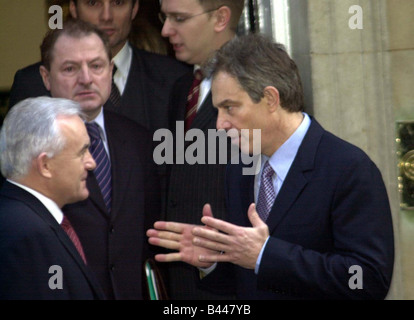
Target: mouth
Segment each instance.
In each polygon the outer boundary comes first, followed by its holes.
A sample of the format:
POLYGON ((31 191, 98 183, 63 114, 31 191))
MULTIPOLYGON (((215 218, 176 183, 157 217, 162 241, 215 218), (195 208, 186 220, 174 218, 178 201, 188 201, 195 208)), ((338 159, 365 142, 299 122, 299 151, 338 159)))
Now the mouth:
POLYGON ((75 95, 78 97, 83 98, 91 98, 96 96, 96 93, 94 91, 86 90, 84 91, 79 92, 75 95))
POLYGON ((184 46, 183 44, 173 43, 172 44, 173 50, 176 51, 180 51, 184 46))
POLYGON ((111 28, 102 28, 101 31, 102 31, 106 34, 107 34, 108 37, 110 37, 115 33, 115 29, 111 28))

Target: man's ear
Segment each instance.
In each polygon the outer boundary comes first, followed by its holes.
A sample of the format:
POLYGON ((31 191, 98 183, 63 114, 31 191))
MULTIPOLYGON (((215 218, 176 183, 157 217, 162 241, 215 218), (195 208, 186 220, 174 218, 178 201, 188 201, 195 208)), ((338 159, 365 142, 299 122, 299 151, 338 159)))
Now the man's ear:
POLYGON ((265 98, 270 111, 275 111, 280 105, 280 97, 279 92, 276 87, 271 86, 269 86, 264 89, 264 98, 265 98))
POLYGON ((215 27, 215 31, 219 32, 225 30, 228 26, 230 22, 231 14, 231 10, 230 8, 226 6, 223 6, 218 9, 217 10, 215 14, 217 19, 215 27))
POLYGON ((35 161, 35 165, 37 170, 39 174, 40 175, 46 178, 50 178, 52 177, 52 173, 50 169, 51 169, 50 164, 50 158, 48 157, 46 153, 42 153, 33 161, 35 161))
POLYGON ((74 1, 75 0, 71 0, 69 4, 69 10, 70 14, 72 17, 72 18, 76 19, 78 18, 77 13, 76 5, 74 1))
POLYGON ((138 12, 139 8, 139 0, 131 0, 134 2, 132 10, 131 20, 134 20, 138 12))
POLYGON ((43 82, 47 90, 50 91, 50 83, 49 72, 45 66, 42 65, 39 67, 39 71, 41 75, 43 82))

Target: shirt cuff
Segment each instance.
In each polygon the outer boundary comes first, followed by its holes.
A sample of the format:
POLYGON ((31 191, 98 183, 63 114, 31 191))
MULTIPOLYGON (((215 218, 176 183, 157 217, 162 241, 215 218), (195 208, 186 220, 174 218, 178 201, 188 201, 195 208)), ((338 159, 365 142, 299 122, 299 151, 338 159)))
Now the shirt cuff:
POLYGON ((261 261, 264 250, 270 237, 270 235, 266 240, 264 244, 263 245, 258 257, 257 262, 256 260, 255 272, 256 276, 258 274, 261 261))

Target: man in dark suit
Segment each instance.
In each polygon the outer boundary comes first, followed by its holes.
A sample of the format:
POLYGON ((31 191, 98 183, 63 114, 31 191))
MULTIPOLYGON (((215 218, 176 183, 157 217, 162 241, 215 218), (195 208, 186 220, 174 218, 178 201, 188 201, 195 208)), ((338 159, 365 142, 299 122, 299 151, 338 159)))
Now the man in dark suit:
MULTIPOLYGON (((186 106, 190 89, 194 91, 192 84, 195 78, 194 74, 213 52, 235 36, 239 19, 244 6, 244 0, 201 1, 197 0, 184 1, 180 0, 162 0, 160 17, 163 23, 162 35, 169 38, 178 60, 194 65, 194 70, 183 76, 176 82, 170 100, 170 127, 175 131, 177 121, 185 121, 187 110, 186 106)), ((201 210, 204 204, 208 201, 212 204, 218 217, 225 218, 224 180, 225 166, 217 160, 215 164, 191 164, 185 161, 184 164, 173 164, 169 169, 169 176, 168 197, 166 207, 166 220, 190 223, 198 223, 201 217, 201 210)), ((191 266, 180 263, 168 265, 168 286, 169 294, 172 299, 229 299, 230 297, 212 293, 198 286, 199 271, 191 266)), ((187 129, 200 129, 207 138, 208 129, 215 129, 218 111, 213 108, 210 91, 211 81, 205 77, 201 82, 199 89, 194 120, 189 124, 187 129)), ((186 149, 192 142, 185 142, 186 149)), ((207 152, 204 157, 210 157, 207 152)))
POLYGON ((19 103, 7 116, 0 133, 0 160, 2 173, 7 179, 0 192, 0 299, 14 300, 97 299, 103 299, 104 295, 94 275, 82 259, 81 243, 71 241, 74 234, 66 233, 64 229, 68 224, 61 209, 64 205, 86 199, 89 193, 86 184, 87 171, 95 169, 95 162, 88 150, 90 141, 83 122, 79 105, 71 100, 43 97, 28 99, 19 103))
POLYGON ((143 263, 149 254, 149 248, 144 238, 146 226, 160 214, 160 190, 152 156, 152 139, 149 131, 127 118, 102 107, 110 95, 112 72, 111 54, 106 38, 98 28, 80 20, 72 20, 65 23, 62 29, 53 30, 46 36, 41 46, 42 58, 41 74, 46 87, 54 97, 63 97, 79 102, 86 116, 88 131, 91 136, 92 148, 96 137, 97 145, 102 146, 101 151, 93 154, 97 163, 97 169, 89 174, 86 182, 91 193, 87 200, 66 206, 62 209, 71 221, 83 244, 88 264, 96 274, 108 299, 144 299, 143 263))
MULTIPOLYGON (((104 107, 117 113, 124 115, 151 131, 167 127, 167 106, 173 83, 181 76, 189 70, 189 66, 170 57, 157 54, 137 49, 128 42, 128 37, 131 29, 131 25, 139 9, 139 0, 127 0, 116 2, 109 0, 102 0, 93 2, 84 0, 70 0, 69 5, 69 10, 72 17, 94 24, 108 36, 114 63, 117 69, 114 75, 115 89, 121 94, 119 106, 115 106, 111 99, 106 102, 104 107)), ((51 95, 44 85, 39 74, 40 63, 36 63, 16 72, 10 95, 9 108, 19 101, 28 97, 51 95)))
POLYGON ((297 68, 282 46, 258 35, 252 35, 232 40, 220 49, 206 69, 207 74, 212 74, 213 105, 218 108, 217 128, 226 130, 234 143, 240 146, 242 152, 257 155, 261 159, 257 175, 246 174, 243 162, 229 164, 226 176, 227 222, 213 217, 214 209, 207 204, 204 208, 203 227, 161 222, 154 224, 157 229, 171 231, 159 234, 157 230, 148 230, 151 243, 181 251, 181 253, 156 256, 159 261, 185 261, 194 265, 215 268, 202 282, 231 289, 242 299, 384 299, 388 291, 393 273, 394 249, 392 219, 387 193, 379 170, 363 151, 324 130, 314 118, 303 112, 303 91, 297 68), (261 129, 261 139, 252 139, 253 129, 261 129), (175 233, 187 235, 180 239, 175 233), (254 151, 255 147, 260 150, 259 155, 254 151))

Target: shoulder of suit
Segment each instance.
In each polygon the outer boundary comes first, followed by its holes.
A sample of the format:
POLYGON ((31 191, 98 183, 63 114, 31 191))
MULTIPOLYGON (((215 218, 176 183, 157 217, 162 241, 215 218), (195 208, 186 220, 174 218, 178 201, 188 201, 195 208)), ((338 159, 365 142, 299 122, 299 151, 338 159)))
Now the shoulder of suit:
POLYGON ((144 134, 149 134, 149 130, 143 126, 130 119, 125 116, 104 108, 105 126, 107 127, 112 125, 117 127, 121 129, 122 128, 124 132, 126 129, 138 131, 142 132, 144 134))

